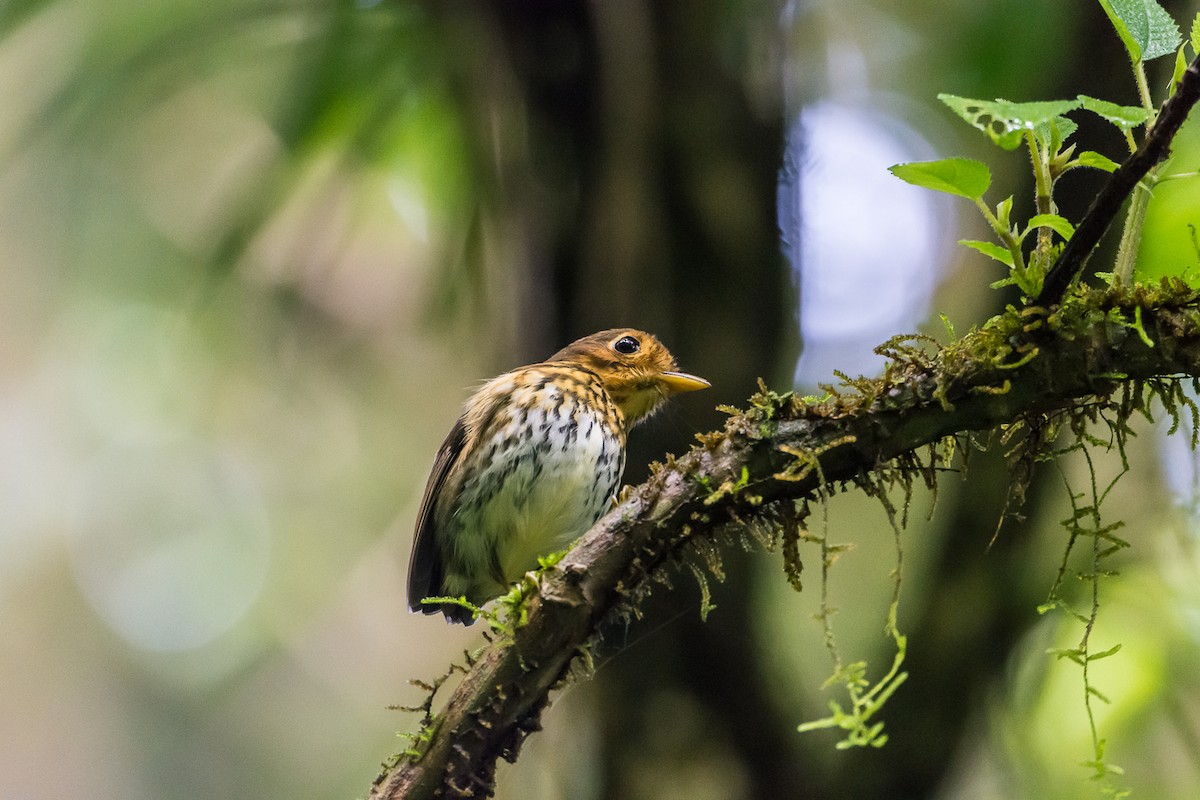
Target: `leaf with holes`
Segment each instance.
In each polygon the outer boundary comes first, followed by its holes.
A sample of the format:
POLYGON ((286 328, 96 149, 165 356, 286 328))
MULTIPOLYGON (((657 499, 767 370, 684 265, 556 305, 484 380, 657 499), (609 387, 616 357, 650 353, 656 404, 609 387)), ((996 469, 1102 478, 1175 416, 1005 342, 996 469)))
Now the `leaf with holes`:
POLYGON ((1005 149, 1012 150, 1019 146, 1026 131, 1037 131, 1040 126, 1045 126, 1047 131, 1051 122, 1058 123, 1060 138, 1065 139, 1076 126, 1062 115, 1078 108, 1081 103, 1077 100, 1016 103, 1001 99, 986 101, 942 93, 937 97, 968 123, 987 134, 992 141, 1005 149))

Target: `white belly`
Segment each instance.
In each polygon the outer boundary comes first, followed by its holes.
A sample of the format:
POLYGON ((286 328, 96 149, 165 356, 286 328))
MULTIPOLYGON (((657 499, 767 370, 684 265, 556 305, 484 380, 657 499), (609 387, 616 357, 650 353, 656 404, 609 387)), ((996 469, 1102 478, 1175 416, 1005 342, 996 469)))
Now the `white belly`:
POLYGON ((604 510, 619 481, 623 465, 622 444, 594 412, 567 399, 556 417, 548 419, 539 408, 533 408, 520 420, 514 419, 480 443, 476 451, 484 461, 479 479, 463 489, 455 516, 456 530, 453 539, 461 562, 481 565, 472 576, 447 574, 447 590, 472 596, 485 589, 494 594, 536 567, 538 557, 565 548, 595 522, 604 510))

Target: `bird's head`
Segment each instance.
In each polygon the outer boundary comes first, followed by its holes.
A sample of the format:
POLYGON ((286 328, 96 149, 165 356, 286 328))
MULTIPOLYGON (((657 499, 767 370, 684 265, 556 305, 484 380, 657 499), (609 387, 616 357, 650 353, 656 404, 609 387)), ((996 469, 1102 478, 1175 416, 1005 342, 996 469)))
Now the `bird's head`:
POLYGON ((671 395, 708 388, 709 382, 701 378, 678 371, 675 359, 661 342, 651 334, 631 328, 621 328, 602 331, 577 340, 554 355, 548 361, 578 364, 598 375, 608 394, 621 410, 629 427, 650 415, 671 395))

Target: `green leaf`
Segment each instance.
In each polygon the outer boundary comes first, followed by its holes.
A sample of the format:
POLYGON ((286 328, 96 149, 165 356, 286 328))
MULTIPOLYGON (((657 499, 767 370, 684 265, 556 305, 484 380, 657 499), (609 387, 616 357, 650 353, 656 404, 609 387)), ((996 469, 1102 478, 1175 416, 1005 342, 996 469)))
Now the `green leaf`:
POLYGON ((1046 652, 1051 655, 1060 660, 1066 658, 1081 666, 1084 664, 1084 652, 1079 648, 1065 649, 1067 648, 1049 648, 1046 652))
POLYGON ((1064 142, 1078 129, 1078 125, 1067 117, 1059 116, 1034 126, 1034 134, 1043 149, 1053 154, 1059 152, 1064 142))
POLYGON ((888 169, 893 175, 911 184, 976 200, 980 199, 990 185, 991 179, 990 171, 986 165, 976 160, 955 157, 936 161, 906 163, 894 165, 888 169))
POLYGON ((1121 650, 1122 646, 1121 643, 1099 653, 1088 654, 1087 659, 1089 662, 1099 660, 1110 657, 1114 655, 1121 650))
POLYGON ((1010 251, 991 242, 975 240, 960 240, 959 244, 969 247, 1004 264, 1010 268, 1014 266, 1013 258, 1010 251))
POLYGON ((1111 159, 1095 151, 1084 151, 1078 155, 1075 161, 1075 166, 1095 168, 1108 172, 1114 172, 1119 165, 1111 159))
POLYGON ((1133 61, 1147 61, 1174 52, 1181 39, 1178 27, 1167 11, 1155 0, 1099 0, 1100 4, 1116 30, 1133 61))
POLYGON ((1200 54, 1200 13, 1199 11, 1193 21, 1190 32, 1190 39, 1193 55, 1200 54))
POLYGON ((1079 100, 1015 103, 1001 99, 986 101, 962 97, 943 93, 937 97, 963 119, 989 136, 993 142, 1005 149, 1012 150, 1020 145, 1025 131, 1035 131, 1039 126, 1057 122, 1064 140, 1074 129, 1074 124, 1062 116, 1080 106, 1079 100))
POLYGON ((1007 231, 1012 227, 1010 221, 1013 202, 1013 196, 1011 195, 996 205, 996 215, 999 225, 1007 231))
POLYGON ((1084 95, 1077 96, 1081 107, 1098 115, 1116 126, 1123 131, 1129 131, 1143 124, 1147 121, 1149 114, 1143 107, 1123 106, 1103 100, 1084 95))
POLYGON ((1170 83, 1167 89, 1168 93, 1172 92, 1182 79, 1187 67, 1187 61, 1185 53, 1186 44, 1181 44, 1176 53, 1176 58, 1172 76, 1170 83))
POLYGON ((950 341, 954 341, 958 338, 955 333, 955 329, 951 321, 945 313, 938 312, 944 326, 950 341))
POLYGON ((1132 61, 1137 62, 1141 60, 1142 49, 1127 25, 1117 13, 1109 0, 1099 0, 1100 5, 1108 17, 1127 51, 1132 61))
POLYGON ((1074 232, 1074 226, 1066 219, 1056 214, 1038 214, 1031 218, 1026 231, 1041 227, 1046 227, 1050 228, 1060 235, 1065 240, 1069 240, 1074 232))

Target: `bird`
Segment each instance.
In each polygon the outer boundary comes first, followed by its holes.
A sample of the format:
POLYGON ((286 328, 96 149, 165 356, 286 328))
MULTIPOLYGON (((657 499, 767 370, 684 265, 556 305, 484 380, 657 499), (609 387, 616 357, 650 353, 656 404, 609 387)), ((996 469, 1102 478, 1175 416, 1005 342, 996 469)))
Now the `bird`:
POLYGON ((678 371, 675 358, 654 335, 631 328, 613 328, 580 338, 544 361, 508 371, 484 383, 466 402, 462 413, 437 452, 418 511, 408 574, 409 609, 431 615, 440 612, 451 622, 473 624, 476 613, 462 604, 422 602, 428 598, 446 597, 463 598, 476 608, 504 593, 527 572, 538 567, 538 558, 566 547, 598 520, 615 494, 623 474, 628 430, 655 413, 671 395, 709 388, 709 381, 678 371))

